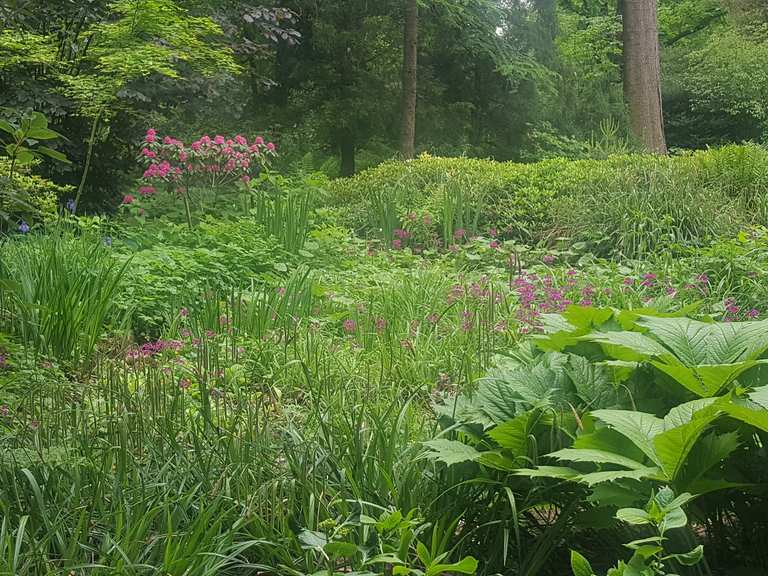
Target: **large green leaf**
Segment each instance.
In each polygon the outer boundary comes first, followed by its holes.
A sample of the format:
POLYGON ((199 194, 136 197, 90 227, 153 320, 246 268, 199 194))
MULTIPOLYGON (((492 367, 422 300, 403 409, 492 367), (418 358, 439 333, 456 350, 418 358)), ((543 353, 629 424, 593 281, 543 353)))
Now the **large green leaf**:
POLYGON ((573 383, 579 398, 584 404, 586 408, 591 409, 605 408, 615 406, 617 401, 617 392, 611 380, 608 367, 591 363, 588 359, 577 355, 570 355, 566 370, 573 383))
POLYGON ((626 410, 600 410, 592 412, 592 416, 603 422, 611 428, 629 439, 650 459, 657 465, 661 465, 653 443, 653 438, 664 431, 664 421, 650 414, 626 410))
POLYGON ((701 397, 712 397, 718 394, 741 374, 759 363, 766 362, 761 360, 748 360, 736 363, 702 365, 687 367, 674 358, 667 358, 665 362, 657 361, 651 361, 652 365, 669 376, 689 390, 701 397))
POLYGON ((701 493, 701 486, 697 489, 692 487, 712 468, 725 459, 740 446, 739 432, 733 431, 721 434, 711 432, 702 436, 692 449, 688 457, 679 482, 683 488, 691 492, 701 493))
POLYGON ((492 439, 502 448, 511 452, 515 455, 526 455, 531 425, 537 418, 538 414, 534 411, 529 411, 513 419, 503 423, 490 430, 487 434, 492 439))
POLYGON ((473 400, 474 407, 486 414, 492 422, 499 424, 511 420, 520 413, 533 407, 540 407, 554 404, 561 406, 566 405, 571 396, 571 384, 564 367, 568 359, 566 355, 552 353, 543 357, 541 361, 532 367, 523 367, 510 370, 501 368, 491 370, 488 375, 482 379, 473 400))
POLYGON ((591 487, 606 482, 613 482, 626 479, 637 480, 648 478, 660 479, 661 471, 658 467, 643 467, 643 468, 631 470, 607 471, 594 472, 580 475, 576 480, 591 487))
POLYGON ((567 448, 549 454, 546 456, 561 460, 575 462, 587 462, 605 464, 615 464, 630 469, 640 469, 645 467, 644 464, 618 453, 610 452, 605 450, 589 449, 581 449, 567 448))
POLYGON ((703 398, 684 403, 672 408, 664 418, 664 426, 666 430, 689 423, 694 417, 696 413, 711 406, 717 402, 717 398, 703 398))
POLYGON ((724 399, 723 403, 718 403, 718 406, 731 417, 741 421, 764 431, 768 433, 768 410, 756 403, 740 400, 734 400, 724 399))
POLYGON ((429 450, 425 455, 426 458, 442 462, 449 466, 470 461, 474 461, 482 454, 471 446, 458 441, 443 439, 436 439, 424 442, 423 444, 429 450))
POLYGON ((695 413, 692 420, 686 424, 668 429, 653 438, 653 444, 661 466, 670 481, 674 481, 677 477, 690 452, 703 432, 720 413, 711 406, 695 413))
POLYGON ((729 364, 758 358, 768 347, 768 320, 748 322, 708 323, 686 318, 673 318, 641 317, 638 322, 652 335, 672 351, 683 364, 690 366, 705 364, 729 364))
POLYGON ((608 346, 615 347, 618 351, 612 351, 611 355, 620 360, 629 361, 639 361, 651 358, 662 357, 669 354, 669 351, 654 340, 638 332, 622 331, 616 331, 612 332, 593 332, 582 337, 583 340, 595 342, 608 346))

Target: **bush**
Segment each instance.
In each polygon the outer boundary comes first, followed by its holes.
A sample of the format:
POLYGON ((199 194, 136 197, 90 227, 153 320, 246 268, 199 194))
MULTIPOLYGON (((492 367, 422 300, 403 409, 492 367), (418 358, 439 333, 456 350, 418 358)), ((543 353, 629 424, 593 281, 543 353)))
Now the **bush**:
POLYGON ((130 261, 124 290, 120 293, 117 304, 119 308, 134 311, 133 330, 142 335, 157 334, 164 323, 177 312, 178 308, 196 298, 205 290, 218 290, 243 289, 261 281, 262 274, 288 268, 280 262, 284 252, 279 248, 275 240, 265 236, 263 229, 251 219, 245 218, 232 221, 221 221, 210 218, 191 231, 184 225, 161 221, 148 224, 135 235, 123 232, 112 241, 119 260, 130 261))
POLYGON ((46 221, 56 216, 59 198, 73 192, 73 186, 61 186, 30 172, 29 166, 21 169, 17 167, 13 176, 13 182, 9 182, 10 162, 7 158, 0 158, 0 206, 6 205, 3 211, 10 221, 21 219, 30 222, 34 219, 41 219, 46 221))
POLYGON ((637 256, 679 243, 703 244, 716 235, 729 235, 741 224, 767 224, 768 151, 758 145, 733 146, 674 157, 639 155, 612 156, 605 160, 578 160, 554 159, 531 164, 501 163, 483 159, 422 157, 409 162, 388 162, 351 178, 331 183, 331 198, 346 224, 365 233, 378 235, 389 242, 392 230, 403 226, 408 214, 428 212, 433 216, 434 231, 444 233, 463 227, 470 233, 484 233, 493 227, 505 236, 530 242, 546 241, 564 235, 575 241, 592 241, 599 254, 637 256))

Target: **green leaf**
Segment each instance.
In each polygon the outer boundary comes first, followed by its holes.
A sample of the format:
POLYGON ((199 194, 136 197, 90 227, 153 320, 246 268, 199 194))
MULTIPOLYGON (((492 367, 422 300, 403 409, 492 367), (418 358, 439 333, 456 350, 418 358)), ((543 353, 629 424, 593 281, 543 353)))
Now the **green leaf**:
POLYGON ((666 513, 660 527, 661 532, 672 529, 685 527, 688 522, 687 517, 684 511, 681 507, 677 507, 666 513))
POLYGON ((669 429, 686 424, 692 421, 696 413, 716 403, 717 398, 703 398, 684 403, 672 408, 664 418, 664 423, 665 429, 669 429))
POLYGON ((638 322, 673 352, 678 359, 687 366, 729 364, 758 358, 768 347, 768 321, 750 322, 714 322, 708 323, 686 318, 660 318, 643 316, 638 322))
POLYGON ((426 576, 434 576, 445 573, 449 573, 474 574, 477 570, 478 562, 473 556, 467 556, 458 562, 447 564, 436 564, 427 567, 426 576))
POLYGON ((626 410, 599 410, 591 413, 593 417, 603 422, 611 428, 629 439, 650 459, 656 464, 662 465, 654 447, 653 438, 664 431, 664 421, 651 414, 626 410))
POLYGON ((710 433, 703 436, 695 445, 689 456, 679 481, 685 489, 692 490, 691 484, 699 481, 703 475, 716 465, 725 459, 739 447, 740 443, 739 432, 733 431, 722 434, 710 433))
POLYGON ((18 147, 16 151, 16 162, 18 166, 26 165, 31 163, 35 160, 35 156, 33 152, 27 149, 22 147, 18 147))
POLYGON ((535 469, 521 469, 514 471, 514 474, 534 478, 547 478, 571 480, 576 480, 580 476, 580 472, 572 468, 556 466, 540 466, 535 469))
POLYGON ((690 367, 684 365, 674 358, 669 358, 666 362, 654 361, 651 364, 697 395, 704 398, 715 396, 736 379, 742 373, 760 363, 765 363, 765 361, 749 360, 733 364, 701 365, 690 367))
POLYGON ((46 129, 48 126, 48 121, 45 115, 39 112, 32 112, 28 119, 30 128, 35 129, 46 129))
POLYGON ((717 406, 726 412, 729 416, 762 430, 768 433, 768 410, 757 404, 734 400, 724 399, 723 402, 719 402, 717 406))
POLYGON ((615 356, 618 360, 633 361, 644 360, 650 358, 668 355, 669 351, 652 339, 638 332, 620 331, 612 332, 594 332, 582 337, 583 340, 595 342, 606 345, 613 346, 627 350, 633 353, 622 357, 615 356))
POLYGON ((588 462, 595 463, 614 464, 631 469, 640 469, 646 467, 641 463, 617 453, 595 449, 576 449, 570 448, 560 450, 549 454, 546 456, 562 460, 574 462, 588 462))
POLYGON ((69 159, 66 156, 66 155, 56 150, 54 150, 45 146, 38 146, 35 150, 39 153, 61 162, 67 163, 71 163, 69 159))
POLYGON ((616 516, 617 519, 628 524, 635 525, 645 525, 651 523, 651 519, 648 513, 644 510, 636 508, 622 508, 617 511, 616 516))
POLYGON ((16 128, 7 121, 3 120, 0 120, 0 130, 1 130, 12 135, 13 135, 16 129, 16 128))
POLYGON ((672 481, 676 480, 679 473, 688 455, 703 432, 719 415, 719 411, 709 408, 704 411, 700 411, 695 415, 693 420, 687 424, 670 429, 653 437, 653 444, 661 466, 668 478, 672 481))
POLYGON ((613 482, 624 479, 639 480, 646 478, 654 478, 658 479, 661 471, 658 467, 644 467, 644 468, 633 470, 607 471, 596 472, 580 475, 576 480, 591 487, 606 482, 613 482))
POLYGON ((327 536, 323 533, 304 529, 297 535, 302 548, 307 549, 322 549, 328 542, 327 536))
POLYGON ((326 553, 333 559, 344 557, 351 557, 356 555, 358 551, 358 547, 355 544, 347 542, 330 542, 325 544, 323 548, 326 553))
POLYGON ((699 563, 703 558, 703 554, 704 550, 701 544, 689 552, 680 554, 673 554, 663 557, 662 560, 672 559, 686 566, 693 566, 699 563))
POLYGON ((571 555, 570 559, 573 576, 594 576, 594 572, 590 564, 586 558, 579 553, 571 549, 571 555))
POLYGON ((46 128, 32 128, 27 134, 27 138, 32 138, 38 140, 50 140, 54 139, 63 138, 63 135, 53 130, 46 128))
POLYGON ((442 462, 449 466, 465 462, 474 461, 482 454, 471 446, 458 441, 443 439, 436 439, 422 443, 430 450, 425 455, 426 458, 442 462))
POLYGON ((534 415, 529 411, 513 419, 503 423, 490 430, 487 435, 497 443, 503 449, 511 451, 515 455, 526 455, 527 451, 529 432, 529 426, 534 415))

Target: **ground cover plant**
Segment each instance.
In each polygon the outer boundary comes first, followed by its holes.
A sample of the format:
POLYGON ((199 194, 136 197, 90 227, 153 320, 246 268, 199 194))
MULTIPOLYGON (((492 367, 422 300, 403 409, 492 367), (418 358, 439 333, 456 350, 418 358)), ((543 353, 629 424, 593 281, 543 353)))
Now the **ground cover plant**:
POLYGON ((2 275, 2 518, 1 571, 11 574, 204 574, 362 572, 565 574, 573 572, 723 574, 739 549, 745 574, 766 564, 760 553, 746 551, 765 535, 765 450, 768 410, 765 394, 765 230, 756 225, 703 246, 680 240, 677 257, 599 258, 588 243, 556 239, 533 246, 477 217, 472 232, 428 221, 465 209, 454 202, 449 212, 396 208, 392 237, 354 234, 332 206, 322 180, 271 175, 227 194, 252 196, 257 202, 195 208, 170 205, 145 203, 143 216, 127 209, 116 219, 80 217, 65 211, 48 224, 17 232, 4 240, 2 275), (287 210, 301 220, 286 217, 285 198, 305 198, 287 210))
POLYGON ((0 576, 754 576, 768 573, 768 84, 768 13, 758 0, 521 1, 457 0, 223 2, 207 0, 0 0, 0 576))

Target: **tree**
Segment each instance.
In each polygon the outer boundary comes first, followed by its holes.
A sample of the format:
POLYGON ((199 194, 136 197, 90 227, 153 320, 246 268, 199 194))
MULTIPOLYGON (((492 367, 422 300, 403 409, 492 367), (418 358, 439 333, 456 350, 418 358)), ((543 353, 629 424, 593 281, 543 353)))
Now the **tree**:
POLYGON ((403 59, 402 82, 402 113, 401 136, 401 154, 406 159, 413 158, 415 150, 415 132, 417 99, 418 31, 418 5, 417 0, 405 0, 405 13, 403 59))
POLYGON ((624 94, 629 110, 631 129, 636 138, 651 152, 665 154, 667 150, 664 132, 660 74, 660 63, 656 0, 623 0, 624 82, 624 94))

